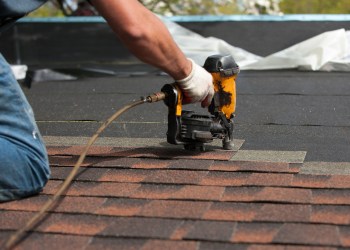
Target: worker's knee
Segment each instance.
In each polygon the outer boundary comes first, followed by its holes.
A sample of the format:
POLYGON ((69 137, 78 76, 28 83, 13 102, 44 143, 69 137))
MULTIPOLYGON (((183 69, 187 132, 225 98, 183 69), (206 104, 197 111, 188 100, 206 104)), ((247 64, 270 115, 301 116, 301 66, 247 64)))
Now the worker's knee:
POLYGON ((11 142, 6 139, 0 138, 0 181, 0 202, 17 199, 36 194, 40 192, 48 180, 50 173, 48 162, 46 156, 42 157, 40 153, 26 149, 11 142))

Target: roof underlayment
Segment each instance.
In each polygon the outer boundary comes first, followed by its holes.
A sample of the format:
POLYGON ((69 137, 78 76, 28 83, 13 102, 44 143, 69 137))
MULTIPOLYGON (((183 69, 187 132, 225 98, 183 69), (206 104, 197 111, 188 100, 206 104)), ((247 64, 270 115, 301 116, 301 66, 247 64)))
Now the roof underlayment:
POLYGON ((173 22, 163 19, 168 28, 176 41, 187 56, 194 59, 198 63, 203 65, 208 54, 230 54, 236 59, 242 70, 260 70, 283 69, 288 69, 297 68, 302 70, 325 71, 350 71, 350 55, 349 51, 350 37, 350 32, 344 29, 340 29, 323 33, 317 36, 313 37, 281 51, 272 54, 266 57, 261 57, 242 49, 229 44, 223 40, 213 37, 204 37, 173 22))

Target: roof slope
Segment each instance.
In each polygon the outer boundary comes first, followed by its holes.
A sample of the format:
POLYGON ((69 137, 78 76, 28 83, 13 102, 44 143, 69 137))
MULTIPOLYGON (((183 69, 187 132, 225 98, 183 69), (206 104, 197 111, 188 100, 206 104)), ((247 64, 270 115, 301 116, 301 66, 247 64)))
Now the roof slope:
MULTIPOLYGON (((128 148, 104 146, 94 146, 75 180, 58 205, 33 232, 19 245, 18 249, 227 249, 284 249, 288 246, 292 246, 296 249, 320 249, 332 249, 350 247, 350 195, 350 176, 345 174, 338 175, 305 173, 303 164, 285 162, 231 161, 237 151, 224 151, 213 148, 202 154, 189 153, 177 148, 144 147, 128 148)), ((0 243, 4 242, 16 229, 21 228, 28 219, 52 196, 74 165, 81 150, 81 146, 48 147, 52 169, 52 177, 44 190, 40 195, 22 200, 0 204, 0 243)))

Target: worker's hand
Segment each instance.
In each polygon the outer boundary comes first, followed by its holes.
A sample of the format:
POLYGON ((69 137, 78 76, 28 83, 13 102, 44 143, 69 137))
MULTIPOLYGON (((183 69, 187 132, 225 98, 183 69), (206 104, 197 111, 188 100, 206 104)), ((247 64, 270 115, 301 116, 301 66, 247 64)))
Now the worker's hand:
POLYGON ((184 79, 180 80, 176 80, 176 82, 182 91, 184 95, 183 104, 193 103, 197 102, 201 102, 202 107, 206 107, 210 105, 212 99, 214 94, 214 90, 212 77, 210 73, 209 73, 203 68, 195 63, 193 60, 189 59, 192 63, 192 69, 190 74, 184 79))

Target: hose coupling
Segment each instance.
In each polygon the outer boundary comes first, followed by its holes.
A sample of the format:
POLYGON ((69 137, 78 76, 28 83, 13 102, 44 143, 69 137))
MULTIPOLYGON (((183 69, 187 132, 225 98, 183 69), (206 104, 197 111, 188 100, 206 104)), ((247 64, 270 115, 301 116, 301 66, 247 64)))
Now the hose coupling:
POLYGON ((165 99, 166 98, 166 94, 163 92, 157 92, 155 93, 154 93, 146 97, 146 102, 152 103, 155 102, 161 101, 165 99))

